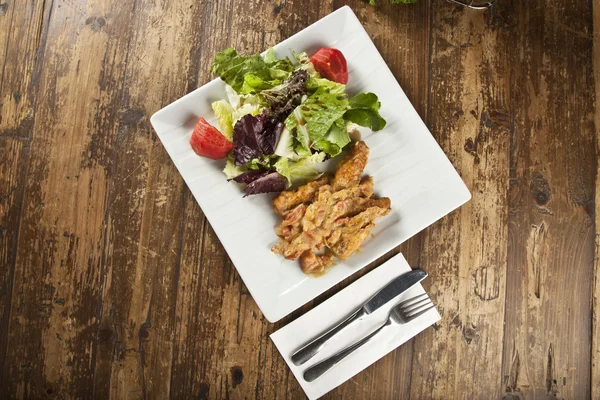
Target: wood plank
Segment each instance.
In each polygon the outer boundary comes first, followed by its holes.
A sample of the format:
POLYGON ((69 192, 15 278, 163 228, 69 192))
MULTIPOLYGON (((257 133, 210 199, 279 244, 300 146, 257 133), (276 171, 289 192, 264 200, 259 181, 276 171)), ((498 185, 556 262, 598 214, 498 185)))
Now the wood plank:
POLYGON ((4 162, 0 163, 0 397, 8 397, 7 386, 4 382, 10 378, 4 371, 5 360, 7 356, 8 334, 9 319, 11 306, 15 259, 18 237, 18 229, 21 210, 25 173, 29 155, 29 149, 28 142, 21 139, 0 137, 0 152, 3 156, 4 162))
POLYGON ((168 398, 171 390, 171 369, 176 321, 175 312, 184 206, 184 184, 149 123, 149 117, 157 110, 195 88, 198 65, 201 59, 199 38, 208 3, 191 1, 176 2, 136 1, 131 24, 134 34, 130 44, 119 127, 119 139, 108 211, 107 272, 101 315, 101 329, 106 339, 99 342, 95 373, 95 397, 134 398, 145 397, 168 398))
POLYGON ((110 11, 112 3, 98 0, 83 4, 45 2, 49 17, 47 38, 43 52, 44 62, 39 78, 40 94, 36 99, 30 162, 25 181, 23 206, 8 332, 8 353, 5 364, 6 392, 15 397, 42 397, 50 395, 88 397, 92 387, 93 346, 96 336, 102 262, 111 142, 116 135, 111 115, 115 110, 111 101, 119 98, 119 92, 106 88, 105 73, 113 67, 120 71, 120 47, 126 44, 118 30, 126 13, 122 8, 110 11))
MULTIPOLYGON (((591 364, 592 368, 591 379, 591 399, 600 399, 600 163, 596 162, 595 207, 595 244, 594 267, 594 283, 592 297, 592 331, 591 364)), ((595 93, 595 111, 594 116, 596 136, 596 157, 600 156, 600 4, 594 1, 592 5, 593 11, 593 58, 595 93)))
MULTIPOLYGON (((473 197, 471 201, 426 230, 420 265, 430 272, 431 278, 426 284, 442 316, 442 321, 415 338, 411 388, 411 398, 499 398, 500 392, 490 382, 500 382, 503 331, 507 228, 507 203, 510 139, 508 61, 505 55, 509 44, 503 26, 496 21, 496 14, 476 12, 447 3, 432 4, 432 56, 430 70, 430 106, 428 114, 430 129, 471 190, 473 197)), ((504 2, 497 4, 501 14, 504 2)))
POLYGON ((31 138, 34 116, 34 105, 39 84, 40 72, 43 63, 45 42, 47 33, 50 7, 45 7, 45 2, 32 2, 24 0, 18 0, 14 2, 4 4, 0 9, 0 48, 2 52, 0 71, 0 136, 31 138))
POLYGON ((507 393, 525 397, 590 398, 590 319, 594 248, 594 176, 597 161, 594 145, 594 96, 592 56, 592 16, 588 1, 575 1, 563 6, 547 0, 513 3, 514 11, 507 22, 511 25, 513 47, 509 55, 512 68, 511 87, 522 88, 511 92, 512 115, 510 213, 504 360, 502 389, 507 393))
POLYGON ((7 353, 9 318, 11 306, 14 271, 25 175, 27 169, 34 114, 34 104, 39 84, 39 67, 41 63, 37 62, 43 54, 44 43, 47 31, 49 11, 39 2, 18 1, 0 5, 0 51, 2 51, 0 70, 0 145, 3 161, 0 165, 0 268, 1 272, 0 281, 0 397, 3 393, 4 380, 8 378, 4 372, 7 353))

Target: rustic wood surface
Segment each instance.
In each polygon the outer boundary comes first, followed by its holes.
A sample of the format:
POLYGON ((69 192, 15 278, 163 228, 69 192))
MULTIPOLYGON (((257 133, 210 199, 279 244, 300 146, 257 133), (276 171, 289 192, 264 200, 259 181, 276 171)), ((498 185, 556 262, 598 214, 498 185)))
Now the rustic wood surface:
POLYGON ((246 53, 262 51, 347 3, 353 8, 413 104, 473 193, 473 200, 399 247, 413 267, 425 268, 431 275, 426 284, 439 307, 443 320, 324 397, 334 399, 459 398, 531 398, 600 399, 600 237, 596 228, 600 222, 599 165, 600 83, 600 1, 501 0, 487 12, 470 11, 441 0, 420 0, 414 5, 393 5, 381 0, 375 8, 360 0, 258 0, 0 0, 0 398, 193 398, 302 399, 305 395, 267 336, 377 265, 373 264, 276 324, 266 322, 149 124, 150 114, 212 79, 209 69, 215 53, 230 45, 246 53))

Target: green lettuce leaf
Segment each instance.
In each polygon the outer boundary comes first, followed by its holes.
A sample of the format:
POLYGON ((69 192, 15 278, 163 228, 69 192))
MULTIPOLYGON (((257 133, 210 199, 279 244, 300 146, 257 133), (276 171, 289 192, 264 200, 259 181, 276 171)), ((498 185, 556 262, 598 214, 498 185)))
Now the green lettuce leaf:
POLYGON ((219 100, 211 104, 213 110, 215 114, 222 134, 230 141, 232 141, 233 131, 233 116, 234 110, 232 106, 225 100, 219 100))
MULTIPOLYGON (((329 93, 322 89, 320 89, 308 98, 289 115, 285 122, 286 127, 293 135, 304 150, 309 150, 312 143, 318 143, 326 139, 328 133, 335 122, 342 117, 348 108, 349 103, 345 96, 329 93)), ((324 145, 320 144, 324 151, 331 155, 324 145)), ((331 151, 338 152, 334 147, 331 151)))
POLYGON ((274 154, 281 157, 293 160, 299 159, 299 155, 295 151, 296 143, 294 138, 290 131, 286 128, 284 128, 280 136, 279 141, 275 149, 274 154))
POLYGON ((301 68, 307 70, 308 73, 317 77, 320 78, 320 77, 306 52, 296 53, 292 51, 294 57, 298 63, 299 64, 296 68, 301 68))
POLYGON ((232 116, 232 127, 243 116, 249 114, 255 116, 261 113, 262 109, 262 105, 259 96, 252 94, 239 94, 230 86, 226 84, 226 92, 229 103, 233 109, 232 116))
POLYGON ((227 179, 232 179, 243 173, 247 171, 247 168, 244 166, 236 166, 234 162, 233 156, 229 156, 226 162, 226 163, 225 167, 223 171, 227 177, 227 179))
POLYGON ((253 73, 247 73, 244 77, 243 83, 240 89, 240 94, 254 94, 258 93, 263 90, 272 88, 280 83, 280 80, 266 80, 257 75, 253 73))
POLYGON ((265 63, 270 69, 270 74, 272 79, 276 79, 283 80, 287 79, 294 70, 294 66, 290 60, 287 57, 282 59, 277 59, 273 48, 269 48, 265 54, 264 59, 265 63))
POLYGON ((321 174, 316 168, 316 166, 324 161, 326 157, 326 153, 320 152, 321 153, 316 153, 297 162, 293 162, 284 157, 280 158, 274 165, 274 167, 278 173, 284 176, 288 180, 288 184, 291 185, 292 181, 303 180, 310 180, 317 177, 321 174))
POLYGON ((361 126, 367 127, 375 131, 383 129, 387 122, 380 116, 379 111, 381 104, 378 100, 377 96, 373 93, 360 93, 349 100, 349 110, 345 112, 344 119, 348 120, 361 126))
POLYGON ((276 171, 287 179, 289 185, 291 185, 291 177, 289 169, 289 165, 288 158, 284 157, 281 157, 275 164, 274 166, 276 171))
POLYGON ((346 123, 341 117, 333 124, 326 137, 314 143, 312 147, 317 150, 324 152, 333 157, 341 153, 342 150, 351 140, 348 133, 346 123))
POLYGON ((325 78, 320 78, 310 74, 307 84, 307 88, 310 93, 314 93, 316 91, 320 88, 322 88, 328 92, 334 94, 343 94, 345 91, 346 85, 331 81, 325 78))
POLYGON ((292 180, 308 180, 316 178, 320 173, 316 168, 316 166, 324 161, 326 157, 326 154, 322 152, 316 153, 297 162, 290 164, 289 169, 290 176, 292 180))
POLYGON ((236 92, 244 94, 251 93, 256 93, 267 88, 270 88, 279 84, 291 74, 293 68, 290 59, 276 60, 273 52, 268 54, 268 64, 258 53, 250 56, 241 56, 232 48, 228 48, 217 54, 213 63, 212 71, 220 76, 222 80, 232 87, 236 92))

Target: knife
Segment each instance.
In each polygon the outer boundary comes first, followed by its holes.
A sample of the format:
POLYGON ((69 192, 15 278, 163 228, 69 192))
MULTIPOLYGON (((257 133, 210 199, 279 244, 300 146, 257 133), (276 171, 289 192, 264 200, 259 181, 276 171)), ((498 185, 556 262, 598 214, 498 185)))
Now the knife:
POLYGON ((336 325, 312 340, 296 351, 292 354, 291 359, 294 364, 299 366, 303 364, 319 352, 328 342, 333 337, 344 330, 354 322, 373 312, 385 304, 421 281, 428 276, 426 272, 419 269, 415 269, 394 279, 365 302, 362 306, 336 325))

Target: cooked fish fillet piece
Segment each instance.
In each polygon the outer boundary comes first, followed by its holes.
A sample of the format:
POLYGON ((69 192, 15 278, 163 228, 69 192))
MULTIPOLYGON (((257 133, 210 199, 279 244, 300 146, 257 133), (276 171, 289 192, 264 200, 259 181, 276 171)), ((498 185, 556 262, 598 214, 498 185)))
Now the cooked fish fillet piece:
POLYGON ((329 251, 324 254, 320 255, 315 254, 312 250, 306 250, 300 257, 300 262, 301 268, 304 273, 309 274, 322 273, 325 269, 333 264, 333 254, 329 251))
POLYGON ((283 216, 291 209, 302 203, 312 202, 316 193, 320 187, 329 183, 330 177, 327 175, 324 176, 316 180, 301 186, 296 191, 285 191, 273 199, 273 206, 278 213, 283 216))
POLYGON ((349 155, 339 163, 333 182, 334 191, 351 187, 359 183, 365 167, 367 163, 369 154, 369 147, 362 141, 355 143, 349 155))

